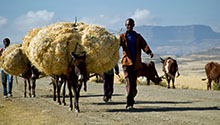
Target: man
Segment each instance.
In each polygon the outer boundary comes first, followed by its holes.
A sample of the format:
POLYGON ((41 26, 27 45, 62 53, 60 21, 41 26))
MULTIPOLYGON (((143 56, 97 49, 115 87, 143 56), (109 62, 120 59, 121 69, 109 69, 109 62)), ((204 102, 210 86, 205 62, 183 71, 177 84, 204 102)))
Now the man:
POLYGON ((102 75, 103 81, 104 94, 103 101, 108 102, 110 100, 111 100, 114 89, 113 90, 114 78, 114 71, 115 69, 115 74, 118 75, 119 75, 119 68, 117 63, 116 66, 112 69, 108 71, 103 73, 102 75))
POLYGON ((127 99, 127 104, 126 109, 129 108, 133 108, 133 104, 135 103, 134 98, 135 97, 137 93, 137 88, 136 90, 137 85, 136 80, 137 82, 137 75, 136 71, 137 71, 142 68, 141 59, 141 50, 142 50, 147 54, 149 54, 152 59, 153 55, 153 54, 148 45, 141 35, 135 32, 133 29, 135 25, 134 21, 132 18, 128 18, 125 23, 126 29, 127 29, 125 33, 121 34, 120 35, 120 46, 122 46, 123 50, 122 66, 124 73, 124 74, 126 81, 127 99))
MULTIPOLYGON (((12 90, 13 80, 13 76, 10 76, 12 75, 5 73, 2 69, 1 71, 1 79, 3 87, 3 92, 4 98, 7 98, 8 96, 11 97, 12 95, 12 90), (8 93, 7 90, 7 79, 8 81, 8 93)), ((1 56, 3 51, 5 49, 10 45, 10 40, 7 38, 6 37, 3 41, 4 47, 4 49, 3 48, 0 54, 1 56)))

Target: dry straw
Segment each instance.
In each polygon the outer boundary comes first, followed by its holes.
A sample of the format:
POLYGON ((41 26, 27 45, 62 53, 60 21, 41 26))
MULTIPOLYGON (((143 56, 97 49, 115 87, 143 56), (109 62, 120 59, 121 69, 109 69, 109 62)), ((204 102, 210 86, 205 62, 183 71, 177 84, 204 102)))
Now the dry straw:
POLYGON ((78 54, 84 51, 86 52, 86 59, 87 69, 89 73, 101 73, 113 68, 118 61, 119 57, 119 52, 118 54, 119 46, 119 40, 105 29, 104 27, 95 25, 90 25, 80 22, 75 24, 73 23, 58 23, 43 27, 31 30, 23 39, 23 48, 27 56, 34 66, 40 70, 48 75, 53 74, 57 75, 66 74, 71 58, 70 54, 76 47, 76 54, 78 54), (76 46, 77 42, 79 46, 76 46))
POLYGON ((22 51, 21 46, 21 44, 14 44, 6 48, 2 55, 0 60, 1 68, 3 68, 4 71, 9 74, 14 75, 24 74, 28 69, 30 65, 30 62, 26 56, 22 51))

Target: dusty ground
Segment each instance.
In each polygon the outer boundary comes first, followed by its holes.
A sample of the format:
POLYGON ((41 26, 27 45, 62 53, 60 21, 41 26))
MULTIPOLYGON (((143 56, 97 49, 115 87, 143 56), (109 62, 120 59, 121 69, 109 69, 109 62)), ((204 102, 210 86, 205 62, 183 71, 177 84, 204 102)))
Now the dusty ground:
MULTIPOLYGON (((92 82, 88 83, 88 92, 81 92, 82 97, 80 99, 80 113, 76 113, 73 111, 68 111, 69 98, 66 98, 67 106, 59 105, 52 100, 52 86, 48 84, 50 80, 46 78, 37 81, 36 98, 23 98, 23 86, 22 79, 19 79, 19 84, 14 83, 13 93, 13 97, 6 99, 2 97, 2 84, 0 87, 0 125, 16 124, 16 125, 44 124, 48 125, 61 124, 101 124, 99 125, 108 124, 153 124, 190 125, 200 124, 211 125, 220 125, 220 91, 193 90, 191 89, 169 89, 153 85, 147 86, 139 85, 138 88, 139 93, 135 99, 136 100, 135 109, 129 110, 125 110, 126 102, 126 93, 124 84, 115 84, 114 95, 111 102, 105 104, 102 100, 103 94, 103 87, 101 83, 96 83, 92 82)), ((192 80, 191 84, 194 84, 192 80)))

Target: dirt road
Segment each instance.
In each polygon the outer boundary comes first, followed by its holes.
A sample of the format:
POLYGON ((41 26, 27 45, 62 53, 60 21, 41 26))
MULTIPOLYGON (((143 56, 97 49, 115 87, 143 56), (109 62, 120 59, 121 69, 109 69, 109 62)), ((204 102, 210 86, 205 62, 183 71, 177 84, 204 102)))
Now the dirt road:
POLYGON ((187 89, 169 89, 156 86, 138 86, 138 96, 135 98, 136 104, 134 105, 135 109, 127 110, 125 109, 126 103, 126 93, 124 84, 115 84, 114 89, 114 95, 111 102, 105 104, 102 100, 103 94, 103 87, 101 83, 88 83, 88 92, 81 92, 80 105, 81 113, 76 113, 73 111, 68 111, 69 98, 66 98, 67 106, 59 105, 52 100, 52 86, 48 84, 51 80, 48 78, 44 78, 38 81, 37 80, 36 98, 23 98, 23 86, 22 79, 19 79, 19 84, 17 85, 14 81, 13 97, 4 99, 2 96, 2 84, 0 88, 0 125, 15 124, 24 124, 28 125, 33 124, 71 124, 101 124, 99 125, 108 124, 135 124, 139 125, 148 124, 152 125, 153 124, 161 125, 165 124, 174 125, 198 125, 202 124, 207 125, 220 125, 220 91, 193 90, 187 89))

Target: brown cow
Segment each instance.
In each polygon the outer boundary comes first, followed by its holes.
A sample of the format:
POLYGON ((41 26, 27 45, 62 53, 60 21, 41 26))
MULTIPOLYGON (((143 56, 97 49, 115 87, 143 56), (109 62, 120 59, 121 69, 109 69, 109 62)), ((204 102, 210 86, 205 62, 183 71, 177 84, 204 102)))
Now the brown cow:
POLYGON ((157 85, 162 81, 160 77, 159 77, 155 67, 155 63, 152 61, 148 62, 150 63, 142 63, 142 69, 138 71, 137 75, 138 77, 143 76, 145 76, 147 80, 147 85, 150 85, 150 80, 152 81, 157 85))
POLYGON ((172 84, 173 84, 172 88, 175 88, 175 84, 174 86, 176 72, 178 73, 177 77, 180 75, 178 70, 178 66, 177 61, 170 57, 166 58, 165 60, 160 57, 159 57, 163 66, 163 71, 165 74, 166 79, 168 83, 168 88, 170 88, 170 80, 172 80, 172 84))
MULTIPOLYGON (((205 67, 206 75, 208 80, 207 85, 207 90, 211 90, 211 83, 212 81, 217 82, 218 79, 219 81, 220 75, 220 64, 216 62, 210 62, 206 64, 205 67)), ((207 79, 203 79, 201 80, 205 80, 207 79)))

